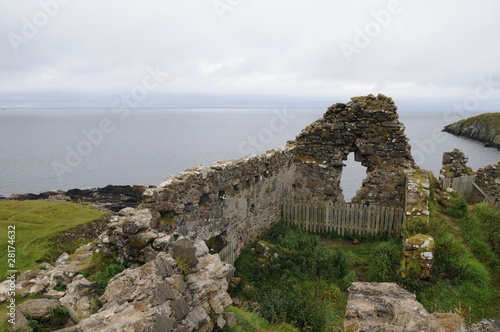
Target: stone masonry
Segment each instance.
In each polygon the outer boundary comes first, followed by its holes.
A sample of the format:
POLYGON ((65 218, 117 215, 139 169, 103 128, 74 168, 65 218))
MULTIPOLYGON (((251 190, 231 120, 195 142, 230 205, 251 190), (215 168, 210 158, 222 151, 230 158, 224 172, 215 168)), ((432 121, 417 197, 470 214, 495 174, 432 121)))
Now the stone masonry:
POLYGON ((380 94, 376 96, 356 97, 346 104, 332 105, 321 118, 302 131, 295 141, 289 141, 286 147, 272 150, 262 155, 246 157, 238 160, 218 163, 210 167, 200 166, 168 178, 156 188, 148 188, 143 195, 143 207, 149 208, 159 214, 157 226, 158 231, 168 233, 176 232, 187 237, 205 240, 215 237, 223 237, 225 241, 237 244, 237 251, 249 243, 281 217, 281 202, 286 198, 326 200, 344 202, 340 181, 345 160, 351 151, 367 170, 367 176, 352 202, 403 208, 406 191, 406 174, 418 169, 411 155, 408 140, 404 134, 404 125, 398 121, 397 108, 391 98, 380 94))
POLYGON ((295 141, 289 143, 295 147, 298 160, 303 161, 297 164, 298 173, 302 175, 297 178, 305 179, 300 183, 296 183, 296 195, 301 198, 309 197, 324 200, 344 201, 340 186, 340 181, 344 160, 347 160, 349 153, 355 153, 355 159, 367 168, 367 176, 363 183, 361 188, 353 199, 353 203, 373 204, 385 206, 404 207, 404 201, 406 172, 418 168, 411 155, 408 140, 404 133, 405 126, 398 120, 397 108, 391 98, 380 94, 376 96, 356 97, 346 104, 337 104, 329 107, 323 118, 313 123, 302 131, 295 141))

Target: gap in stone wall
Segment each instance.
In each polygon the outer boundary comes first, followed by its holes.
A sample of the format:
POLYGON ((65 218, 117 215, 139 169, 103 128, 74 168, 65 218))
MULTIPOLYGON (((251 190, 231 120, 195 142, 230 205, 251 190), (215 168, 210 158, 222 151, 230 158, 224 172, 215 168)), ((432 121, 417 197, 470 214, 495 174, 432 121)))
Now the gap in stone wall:
POLYGON ((343 162, 347 165, 343 168, 340 183, 343 193, 345 202, 351 202, 352 198, 356 195, 357 191, 361 188, 363 180, 366 178, 366 167, 362 166, 360 162, 355 161, 354 153, 350 153, 347 160, 343 162))

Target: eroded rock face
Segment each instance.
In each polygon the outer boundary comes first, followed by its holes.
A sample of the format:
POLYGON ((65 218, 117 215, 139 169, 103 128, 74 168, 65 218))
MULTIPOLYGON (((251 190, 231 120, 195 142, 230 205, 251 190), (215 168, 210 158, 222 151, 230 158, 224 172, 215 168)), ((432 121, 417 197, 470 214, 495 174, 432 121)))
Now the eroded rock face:
POLYGON ((416 296, 409 292, 392 283, 370 283, 354 282, 349 289, 349 295, 344 324, 345 331, 370 331, 399 332, 403 331, 408 332, 419 332, 423 331, 430 332, 458 332, 465 331, 465 327, 462 319, 456 314, 449 313, 445 314, 429 314, 421 304, 415 300, 416 296))
POLYGON ((110 281, 106 290, 100 299, 105 305, 99 312, 83 320, 76 326, 71 331, 211 331, 216 328, 221 329, 226 325, 224 311, 232 302, 227 292, 226 274, 232 267, 220 261, 218 255, 209 255, 208 249, 203 241, 196 242, 181 238, 178 247, 173 243, 172 255, 163 252, 158 254, 156 258, 137 268, 130 268, 117 275, 110 281), (175 256, 182 257, 189 255, 188 264, 193 264, 185 275, 181 270, 175 256))
POLYGON ((500 148, 500 113, 487 113, 468 118, 446 126, 443 131, 457 135, 462 136, 486 143, 485 145, 500 148))
POLYGON ((99 285, 96 283, 92 283, 82 276, 80 274, 80 278, 75 278, 67 287, 65 296, 60 299, 61 304, 68 309, 70 317, 72 318, 74 322, 78 322, 94 313, 98 307, 98 293, 100 289, 99 285))

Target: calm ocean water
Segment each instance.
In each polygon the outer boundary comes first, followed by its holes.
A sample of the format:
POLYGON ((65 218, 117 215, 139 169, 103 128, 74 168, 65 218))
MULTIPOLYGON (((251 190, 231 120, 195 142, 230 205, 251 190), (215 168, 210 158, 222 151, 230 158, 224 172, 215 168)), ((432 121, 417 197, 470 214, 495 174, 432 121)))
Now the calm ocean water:
MULTIPOLYGON (((305 127, 322 116, 326 109, 136 109, 129 111, 122 109, 15 109, 0 111, 0 195, 8 196, 14 193, 35 193, 60 189, 101 187, 110 184, 116 185, 131 184, 158 185, 167 176, 201 164, 210 165, 217 161, 236 159, 242 156, 264 152, 268 149, 284 145, 305 127)), ((479 167, 497 162, 500 158, 500 152, 490 148, 484 148, 482 144, 441 132, 443 126, 458 119, 457 115, 440 112, 422 112, 400 111, 400 119, 405 125, 415 159, 420 166, 438 174, 443 152, 458 148, 462 149, 469 158, 469 165, 475 170, 479 167)), ((346 198, 350 198, 360 186, 365 174, 365 169, 350 158, 344 171, 342 183, 346 198)))

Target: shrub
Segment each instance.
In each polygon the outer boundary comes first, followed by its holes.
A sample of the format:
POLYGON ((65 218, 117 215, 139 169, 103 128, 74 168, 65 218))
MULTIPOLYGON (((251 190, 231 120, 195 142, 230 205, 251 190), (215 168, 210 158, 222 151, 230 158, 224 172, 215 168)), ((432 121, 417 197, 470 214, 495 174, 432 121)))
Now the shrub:
POLYGON ((401 263, 402 253, 402 248, 400 243, 392 242, 383 242, 378 245, 374 251, 372 257, 372 263, 368 271, 368 277, 370 281, 379 282, 393 282, 399 279, 399 268, 401 263))
POLYGON ((477 216, 480 227, 484 232, 485 239, 489 244, 494 254, 500 259, 500 211, 496 211, 484 205, 480 205, 474 210, 474 214, 477 216))
POLYGON ((93 280, 98 283, 101 288, 101 290, 104 290, 109 282, 113 277, 121 272, 125 269, 125 265, 114 262, 109 265, 102 271, 99 271, 94 275, 93 280))
POLYGON ((267 258, 257 258, 251 249, 244 249, 236 263, 236 275, 244 279, 236 291, 240 297, 247 300, 259 314, 273 323, 284 322, 294 325, 303 330, 323 331, 327 322, 328 312, 335 302, 339 302, 345 307, 344 299, 345 295, 340 289, 352 280, 354 274, 348 274, 348 262, 345 254, 338 250, 330 248, 323 243, 319 241, 319 237, 284 225, 276 225, 264 237, 265 242, 274 254, 267 258))
POLYGON ((53 289, 61 292, 65 292, 67 289, 67 285, 63 282, 59 280, 57 280, 55 285, 54 285, 53 289))
POLYGON ((445 208, 444 212, 448 215, 455 218, 462 218, 467 215, 469 208, 468 204, 467 203, 464 198, 460 196, 461 197, 451 199, 450 201, 451 205, 445 208))
POLYGON ((97 282, 101 288, 102 293, 104 291, 109 281, 116 275, 124 270, 125 270, 126 266, 115 261, 112 257, 108 256, 101 252, 93 255, 90 262, 89 266, 84 270, 81 273, 87 278, 91 281, 97 282))
POLYGON ((57 330, 64 327, 67 322, 69 318, 69 314, 68 309, 62 306, 58 306, 50 312, 50 317, 46 318, 34 319, 27 314, 28 325, 32 328, 34 332, 41 332, 52 331, 57 330))
POLYGON ((182 274, 186 275, 190 272, 192 267, 190 261, 188 260, 190 259, 185 256, 179 256, 175 258, 175 260, 177 267, 182 274))

